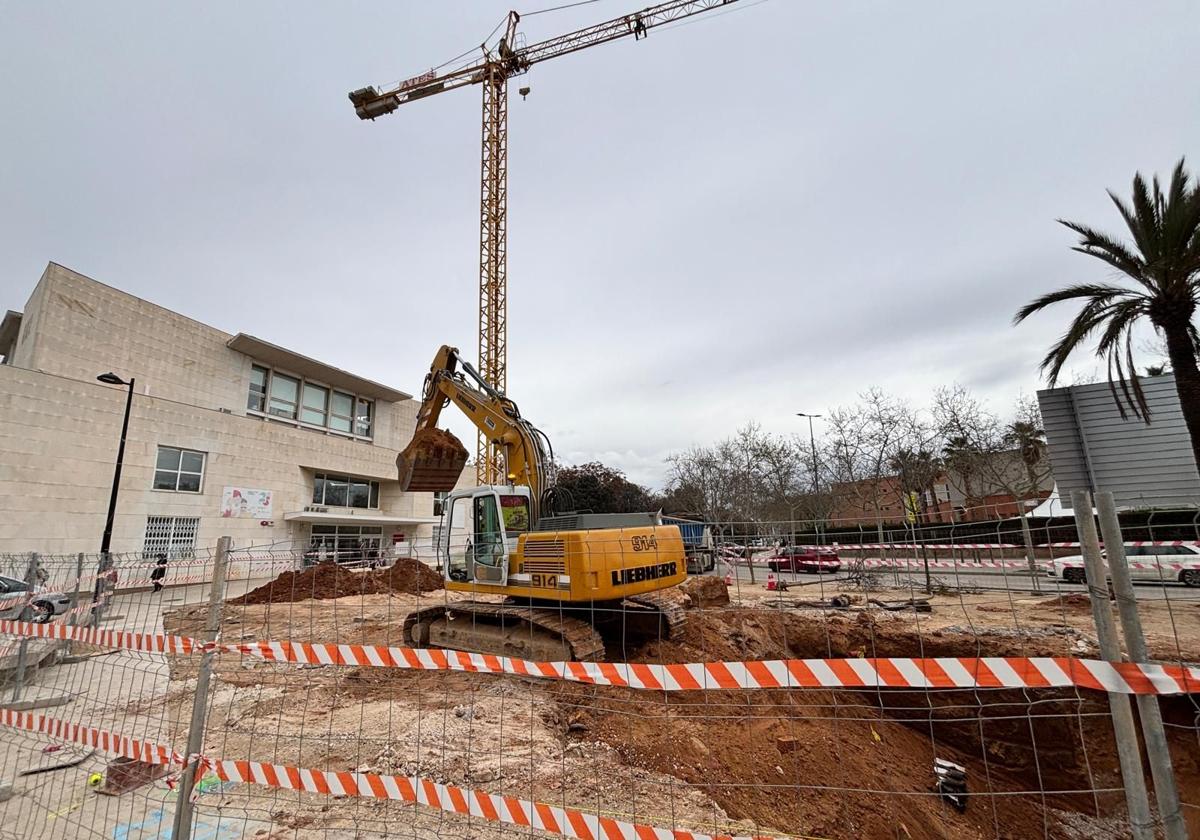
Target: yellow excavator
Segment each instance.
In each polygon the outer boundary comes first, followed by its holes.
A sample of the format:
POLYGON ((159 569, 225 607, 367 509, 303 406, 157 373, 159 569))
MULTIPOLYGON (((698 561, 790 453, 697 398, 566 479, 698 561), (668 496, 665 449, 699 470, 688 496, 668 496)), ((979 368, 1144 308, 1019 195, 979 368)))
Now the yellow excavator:
POLYGON ((417 610, 406 619, 403 633, 409 646, 449 648, 539 660, 599 660, 607 648, 676 636, 685 622, 681 594, 670 591, 687 577, 684 543, 677 525, 663 525, 657 513, 553 515, 555 494, 551 486, 552 452, 546 436, 523 418, 513 400, 492 388, 455 348, 442 345, 425 380, 414 438, 396 459, 401 490, 448 493, 444 500, 438 550, 447 590, 502 598, 450 602, 417 610), (443 408, 451 401, 503 452, 507 484, 475 487, 453 492, 469 456, 459 439, 436 426, 443 408))

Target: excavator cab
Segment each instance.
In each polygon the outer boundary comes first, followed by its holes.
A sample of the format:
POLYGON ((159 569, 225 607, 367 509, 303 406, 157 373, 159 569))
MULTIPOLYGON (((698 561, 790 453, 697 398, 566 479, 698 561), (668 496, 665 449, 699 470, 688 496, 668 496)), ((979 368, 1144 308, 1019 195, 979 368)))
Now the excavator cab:
POLYGON ((510 486, 483 486, 451 494, 446 500, 443 533, 447 535, 443 548, 443 563, 447 579, 461 583, 474 583, 504 586, 508 583, 509 557, 516 549, 519 536, 530 529, 530 488, 510 486))

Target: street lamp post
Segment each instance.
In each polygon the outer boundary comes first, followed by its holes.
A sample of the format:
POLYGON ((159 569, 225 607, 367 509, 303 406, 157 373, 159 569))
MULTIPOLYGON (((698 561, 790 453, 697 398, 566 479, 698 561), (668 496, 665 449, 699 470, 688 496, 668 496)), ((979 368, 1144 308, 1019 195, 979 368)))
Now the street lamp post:
POLYGON ((111 371, 95 377, 102 383, 125 386, 128 388, 112 485, 105 526, 100 547, 103 562, 107 561, 109 555, 117 501, 130 416, 135 379, 131 377, 128 383, 111 371))
POLYGON ((796 416, 807 418, 810 432, 810 443, 813 462, 812 485, 812 491, 814 495, 818 492, 818 467, 817 450, 815 444, 815 437, 813 427, 813 420, 821 418, 823 415, 818 415, 802 413, 797 413, 796 416))
MULTIPOLYGON (((810 432, 810 443, 812 458, 812 491, 814 506, 815 504, 815 498, 818 491, 818 475, 819 467, 813 427, 813 420, 823 416, 800 412, 795 416, 807 418, 810 432)), ((814 521, 814 526, 819 534, 819 526, 814 521)))

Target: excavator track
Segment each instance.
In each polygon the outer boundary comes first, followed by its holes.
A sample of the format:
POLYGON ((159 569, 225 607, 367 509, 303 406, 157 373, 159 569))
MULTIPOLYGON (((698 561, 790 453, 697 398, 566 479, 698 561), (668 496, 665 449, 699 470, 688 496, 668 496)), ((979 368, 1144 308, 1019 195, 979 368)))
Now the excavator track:
POLYGON ((598 661, 604 659, 604 640, 588 622, 564 614, 558 610, 508 603, 465 601, 420 609, 405 618, 403 630, 406 643, 413 647, 440 647, 536 660, 598 661))
POLYGON ((657 611, 660 618, 660 631, 662 639, 677 639, 682 632, 687 620, 684 594, 675 589, 651 592, 625 598, 624 603, 632 606, 634 611, 650 613, 657 611))

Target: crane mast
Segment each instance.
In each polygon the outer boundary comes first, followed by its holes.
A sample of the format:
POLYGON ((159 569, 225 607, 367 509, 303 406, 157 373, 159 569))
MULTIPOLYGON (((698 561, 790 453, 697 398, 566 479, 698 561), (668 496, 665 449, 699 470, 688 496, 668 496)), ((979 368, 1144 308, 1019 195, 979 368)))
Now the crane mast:
MULTIPOLYGON (((600 44, 629 37, 640 40, 653 28, 732 4, 737 0, 672 0, 527 46, 518 44, 517 25, 521 16, 513 10, 508 15, 504 34, 494 50, 482 44, 482 58, 465 66, 440 72, 435 68, 382 91, 371 85, 348 94, 359 118, 367 121, 394 112, 400 105, 476 83, 482 87, 482 126, 478 351, 479 371, 486 383, 502 395, 507 390, 507 177, 508 79, 527 72, 534 64, 600 44)), ((476 478, 479 484, 496 484, 504 479, 503 455, 481 432, 477 436, 476 478)))

